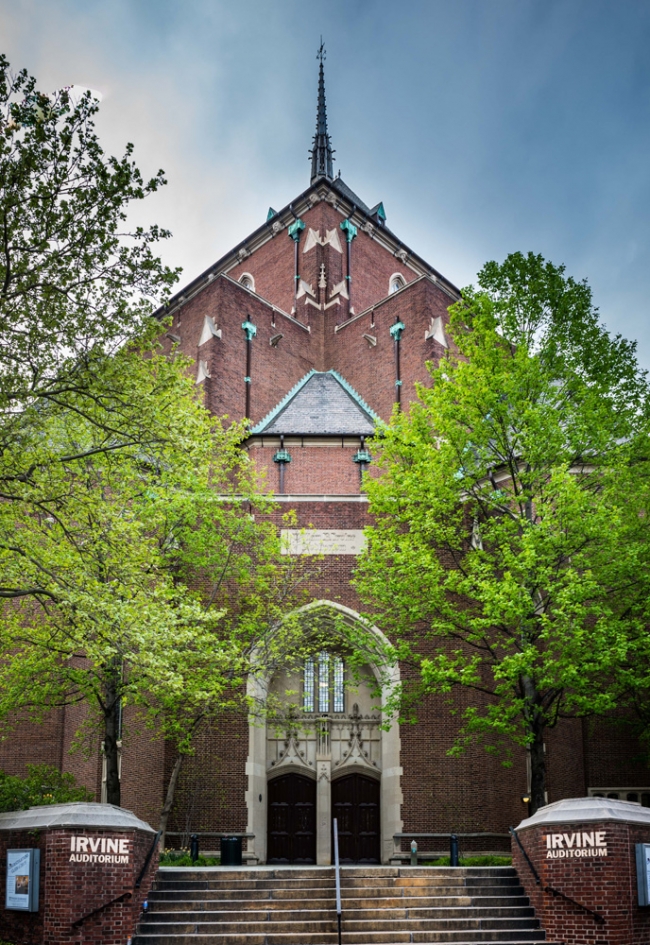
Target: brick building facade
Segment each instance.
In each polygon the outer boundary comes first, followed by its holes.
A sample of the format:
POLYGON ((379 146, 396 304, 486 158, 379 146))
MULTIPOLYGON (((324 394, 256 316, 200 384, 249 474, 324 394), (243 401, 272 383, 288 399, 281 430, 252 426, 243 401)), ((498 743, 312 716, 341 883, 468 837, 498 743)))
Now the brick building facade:
MULTIPOLYGON (((193 360, 206 405, 219 416, 249 419, 251 433, 246 446, 283 510, 294 509, 298 528, 315 528, 328 543, 321 570, 310 591, 320 614, 328 610, 354 621, 361 605, 350 583, 359 531, 370 523, 359 470, 367 465, 370 434, 377 419, 388 420, 396 402, 406 405, 415 395, 415 383, 430 383, 427 363, 438 364, 453 344, 445 332, 449 305, 458 299, 460 290, 390 231, 382 203, 370 207, 333 173, 321 61, 317 119, 310 186, 278 212, 270 208, 267 220, 250 236, 173 297, 163 313, 171 321, 161 344, 169 351, 175 345, 193 360)), ((364 808, 378 838, 369 859, 389 857, 394 832, 502 831, 522 818, 528 785, 525 753, 516 754, 512 769, 477 747, 454 759, 447 756, 459 724, 441 698, 428 698, 420 708, 418 725, 393 725, 387 734, 366 687, 356 694, 344 693, 341 712, 314 705, 313 713, 328 717, 330 745, 326 752, 313 733, 280 753, 274 734, 235 715, 203 731, 181 777, 170 829, 177 832, 243 830, 256 834, 250 850, 260 860, 314 858, 275 849, 272 822, 275 806, 313 805, 320 861, 329 858, 329 820, 336 805, 364 808), (273 794, 280 782, 286 797, 273 794)), ((549 733, 547 746, 549 801, 602 791, 650 805, 650 774, 624 730, 564 721, 549 733)), ((29 726, 0 746, 0 768, 18 773, 28 761, 47 761, 72 772, 101 796, 102 766, 98 748, 87 756, 69 751, 82 709, 60 710, 41 726, 29 726)), ((127 713, 121 772, 124 805, 151 822, 157 821, 172 760, 161 743, 130 727, 127 713)), ((336 700, 333 656, 327 670, 330 699, 336 700)))

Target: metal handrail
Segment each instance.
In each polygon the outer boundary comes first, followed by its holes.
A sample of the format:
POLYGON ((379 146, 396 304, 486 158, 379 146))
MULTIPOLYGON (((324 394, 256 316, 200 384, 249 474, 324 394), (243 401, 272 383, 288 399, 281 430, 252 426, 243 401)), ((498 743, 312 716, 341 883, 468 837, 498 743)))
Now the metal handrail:
POLYGON ((333 818, 333 825, 334 859, 335 875, 336 897, 337 923, 338 935, 338 945, 341 945, 342 939, 342 917, 341 898, 340 875, 339 850, 338 841, 338 828, 337 819, 333 818))
POLYGON ((148 852, 141 870, 136 880, 134 888, 138 889, 140 887, 145 874, 153 856, 157 845, 159 842, 163 832, 159 830, 156 835, 148 852))
MULTIPOLYGON (((192 831, 192 833, 200 837, 218 838, 239 837, 246 839, 256 837, 255 833, 250 833, 243 831, 234 830, 228 831, 192 831)), ((166 836, 171 837, 179 837, 190 836, 187 831, 166 831, 166 836)))
POLYGON ((85 914, 71 923, 71 929, 75 929, 82 925, 87 919, 97 914, 112 905, 123 901, 123 900, 131 898, 133 894, 131 890, 127 890, 112 899, 103 903, 88 913, 85 914))
MULTIPOLYGON (((451 832, 447 833, 425 833, 409 832, 407 833, 397 833, 393 835, 393 839, 406 839, 410 838, 433 839, 438 839, 449 838, 452 834, 451 832)), ((455 832, 454 836, 465 838, 472 838, 509 839, 510 835, 506 833, 495 833, 485 832, 463 833, 455 832)))

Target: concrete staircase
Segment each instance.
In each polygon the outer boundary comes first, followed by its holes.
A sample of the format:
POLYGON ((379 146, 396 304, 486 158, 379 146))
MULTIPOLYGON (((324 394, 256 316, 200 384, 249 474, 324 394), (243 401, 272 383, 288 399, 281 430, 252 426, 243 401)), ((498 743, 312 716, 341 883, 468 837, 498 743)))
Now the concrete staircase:
MULTIPOLYGON (((161 868, 149 897, 149 909, 142 919, 133 945, 324 945, 337 942, 334 869, 330 868, 218 868, 196 870, 161 868)), ((343 918, 343 945, 382 945, 407 942, 510 945, 546 941, 513 868, 342 867, 341 874, 343 918)))

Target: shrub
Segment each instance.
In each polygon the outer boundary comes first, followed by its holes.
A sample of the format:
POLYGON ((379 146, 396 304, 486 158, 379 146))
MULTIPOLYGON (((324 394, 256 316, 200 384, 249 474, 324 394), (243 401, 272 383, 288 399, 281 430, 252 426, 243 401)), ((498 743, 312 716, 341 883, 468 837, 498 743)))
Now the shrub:
POLYGON ((197 860, 192 861, 188 850, 166 850, 161 854, 159 866, 190 867, 197 867, 218 866, 221 862, 219 857, 213 857, 200 855, 197 860))
POLYGON ((69 773, 61 773, 55 766, 41 764, 39 765, 27 765, 27 775, 23 778, 0 771, 0 812, 23 810, 31 807, 78 801, 93 801, 95 796, 86 788, 76 785, 73 775, 69 773))
MULTIPOLYGON (((475 856, 459 857, 459 866, 512 866, 512 856, 484 855, 482 856, 475 856)), ((420 865, 431 866, 450 866, 450 858, 446 856, 434 860, 426 861, 420 865)))

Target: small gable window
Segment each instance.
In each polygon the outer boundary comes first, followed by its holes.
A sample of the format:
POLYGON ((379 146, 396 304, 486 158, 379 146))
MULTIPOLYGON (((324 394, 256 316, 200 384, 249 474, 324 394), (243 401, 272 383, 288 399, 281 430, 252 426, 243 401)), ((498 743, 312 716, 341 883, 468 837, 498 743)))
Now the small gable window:
POLYGON ((248 273, 243 273, 239 280, 239 283, 246 288, 252 291, 255 291, 255 285, 253 277, 248 273))
POLYGON ((392 275, 389 284, 389 294, 393 294, 403 288, 406 284, 404 277, 400 273, 392 275))

